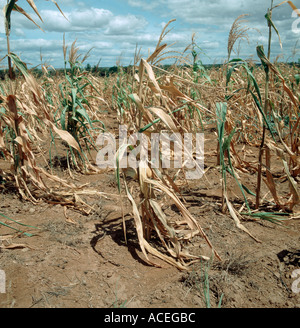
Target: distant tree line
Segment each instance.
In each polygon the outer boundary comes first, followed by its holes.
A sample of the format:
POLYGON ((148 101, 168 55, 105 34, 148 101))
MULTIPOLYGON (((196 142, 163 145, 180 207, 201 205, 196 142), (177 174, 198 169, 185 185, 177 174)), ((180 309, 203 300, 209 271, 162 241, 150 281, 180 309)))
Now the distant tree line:
MULTIPOLYGON (((99 67, 96 65, 92 66, 88 63, 85 68, 83 68, 84 71, 92 73, 94 76, 98 76, 103 77, 118 73, 120 68, 120 67, 116 66, 108 67, 99 67)), ((49 76, 54 76, 64 74, 64 69, 60 68, 61 69, 52 69, 48 71, 49 76)), ((219 68, 223 66, 223 64, 203 64, 204 68, 208 70, 215 68, 219 68)), ((39 68, 35 68, 30 71, 37 77, 43 76, 43 71, 39 68)), ((2 69, 0 72, 0 80, 4 80, 8 73, 8 69, 2 69)), ((287 65, 296 66, 300 68, 300 58, 297 62, 290 62, 286 63, 287 65)), ((129 66, 123 67, 124 71, 131 72, 133 67, 130 65, 129 66)), ((166 69, 164 70, 168 70, 174 65, 162 65, 161 68, 166 69)), ((16 71, 16 76, 20 75, 20 73, 16 71)), ((191 67, 188 65, 183 65, 183 67, 191 67)), ((257 65, 258 66, 262 65, 259 62, 257 65)), ((71 69, 66 69, 67 73, 71 69)))
MULTIPOLYGON (((100 76, 103 77, 108 76, 112 74, 117 73, 119 68, 117 66, 109 67, 97 67, 96 65, 92 67, 90 64, 87 64, 85 68, 83 68, 84 71, 89 72, 96 76, 100 76)), ((54 70, 49 68, 48 72, 49 76, 55 76, 57 75, 64 74, 65 70, 63 68, 59 68, 54 70)), ((43 75, 43 71, 38 68, 36 68, 31 70, 34 76, 39 77, 43 75)), ((8 75, 8 69, 0 69, 0 80, 4 80, 6 75, 8 75)), ((67 73, 71 70, 67 68, 66 71, 67 73)), ((16 72, 16 76, 17 76, 21 73, 17 72, 16 72)))

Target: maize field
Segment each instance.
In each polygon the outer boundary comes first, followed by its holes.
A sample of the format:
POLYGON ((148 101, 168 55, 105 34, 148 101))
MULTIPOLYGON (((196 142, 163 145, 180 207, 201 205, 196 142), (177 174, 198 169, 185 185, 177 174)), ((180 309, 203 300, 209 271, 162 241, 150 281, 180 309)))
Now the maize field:
MULTIPOLYGON (((226 307, 300 307, 300 294, 296 293, 293 272, 300 266, 300 155, 300 65, 270 60, 272 46, 269 38, 269 50, 257 45, 258 62, 234 57, 233 50, 238 40, 247 38, 247 28, 243 24, 244 14, 234 21, 228 37, 228 61, 206 68, 200 60, 195 35, 191 34, 191 41, 180 54, 164 41, 175 20, 169 21, 163 29, 154 51, 144 58, 137 47, 132 66, 117 66, 117 72, 101 76, 84 68, 90 53, 82 53, 75 40, 70 47, 63 38, 61 56, 65 69, 58 71, 44 64, 39 72, 29 68, 9 47, 10 14, 15 10, 32 20, 15 1, 8 1, 5 11, 8 50, 0 65, 7 65, 6 75, 0 82, 0 268, 7 273, 6 294, 0 294, 0 307, 226 307), (97 160, 105 145, 98 140, 107 135, 115 137, 114 151, 111 155, 111 166, 101 167, 97 160), (151 159, 154 152, 153 137, 162 133, 172 137, 170 149, 157 148, 156 166, 151 159), (175 167, 174 162, 178 155, 177 145, 184 147, 186 135, 190 136, 192 146, 184 160, 180 151, 180 166, 175 167), (199 165, 196 141, 198 135, 203 135, 203 166, 199 165), (119 165, 131 156, 136 159, 136 167, 119 165), (189 180, 190 171, 196 169, 200 176, 189 180), (136 134, 143 140, 143 144, 129 137, 136 134), (120 138, 120 125, 126 130, 125 138, 120 138), (171 165, 164 165, 168 157, 171 165), (171 59, 172 65, 163 64, 171 59)), ((279 5, 267 10, 266 19, 270 34, 280 35, 272 20, 272 10, 281 10, 279 5)), ((280 5, 295 6, 291 1, 283 1, 280 5)), ((34 1, 27 1, 37 13, 34 1)), ((58 4, 52 0, 63 16, 58 4)))

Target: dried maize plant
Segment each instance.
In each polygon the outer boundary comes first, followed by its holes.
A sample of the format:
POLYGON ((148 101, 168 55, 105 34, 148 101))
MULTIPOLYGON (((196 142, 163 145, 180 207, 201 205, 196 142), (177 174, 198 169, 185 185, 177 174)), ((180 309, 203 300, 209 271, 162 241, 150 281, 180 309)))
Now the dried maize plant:
MULTIPOLYGON (((187 269, 190 264, 201 259, 209 259, 211 255, 221 259, 205 234, 201 226, 190 213, 185 206, 178 187, 175 183, 170 171, 162 166, 162 160, 169 155, 160 150, 158 169, 153 163, 153 159, 149 160, 149 156, 152 150, 151 135, 163 132, 171 133, 177 137, 179 144, 182 134, 188 129, 180 123, 174 114, 179 109, 183 110, 187 108, 186 103, 191 103, 203 111, 207 110, 182 93, 173 82, 175 78, 166 75, 156 78, 151 62, 157 62, 156 58, 161 58, 161 51, 166 48, 166 44, 160 45, 162 38, 161 37, 154 53, 149 56, 147 60, 141 59, 137 76, 138 84, 138 92, 129 96, 136 107, 136 116, 131 127, 130 133, 140 133, 140 140, 145 141, 140 144, 140 155, 137 168, 123 168, 120 164, 126 155, 130 156, 135 152, 134 143, 129 141, 121 144, 116 154, 116 168, 119 190, 121 194, 121 171, 123 171, 123 180, 126 194, 132 206, 135 225, 140 246, 142 251, 148 262, 159 267, 160 265, 148 257, 149 253, 182 270, 187 269), (208 256, 201 254, 191 254, 188 249, 189 243, 196 236, 201 236, 206 242, 211 250, 208 256), (164 210, 164 205, 171 207, 173 204, 178 210, 178 217, 168 217, 164 210), (159 251, 155 245, 151 244, 151 239, 155 234, 165 251, 159 251), (128 183, 138 184, 139 195, 134 195, 128 183), (135 179, 129 183, 125 176, 135 179)), ((189 153, 190 160, 194 161, 195 154, 189 153)), ((173 159, 176 155, 174 149, 171 152, 173 159)), ((126 236, 126 226, 124 221, 125 238, 126 236)), ((185 171, 184 164, 181 170, 185 171)), ((166 32, 164 28, 162 35, 166 32)))
POLYGON ((295 179, 300 172, 300 158, 299 160, 300 142, 299 138, 300 132, 300 124, 299 111, 300 105, 299 100, 290 89, 287 85, 285 80, 275 65, 269 61, 264 54, 261 48, 258 48, 258 54, 262 62, 274 75, 282 84, 283 91, 288 96, 289 110, 288 115, 290 123, 288 137, 283 138, 282 131, 282 125, 283 119, 279 114, 275 112, 275 108, 271 107, 271 114, 273 118, 275 130, 277 134, 277 139, 269 138, 266 143, 265 155, 266 159, 267 173, 265 181, 273 196, 274 200, 279 207, 284 208, 287 206, 292 210, 294 206, 300 202, 300 193, 298 185, 295 179), (290 198, 286 203, 281 203, 277 194, 270 170, 271 162, 271 149, 275 152, 277 156, 281 159, 286 177, 288 179, 290 187, 290 198))
MULTIPOLYGON (((7 44, 8 63, 9 69, 9 75, 10 79, 14 79, 14 73, 12 68, 12 64, 10 55, 11 53, 10 47, 10 43, 11 21, 11 16, 13 11, 17 12, 23 15, 40 29, 43 31, 43 30, 32 18, 23 8, 18 5, 17 4, 18 0, 7 0, 7 4, 4 6, 3 10, 5 17, 5 29, 7 44)), ((42 22, 44 21, 43 20, 39 13, 34 1, 32 0, 25 0, 34 11, 41 21, 42 22)), ((66 17, 55 0, 51 0, 56 6, 57 8, 65 18, 67 18, 66 17)))
MULTIPOLYGON (((279 224, 299 203, 299 190, 297 179, 299 172, 299 94, 295 95, 291 88, 286 81, 292 81, 291 75, 285 79, 275 63, 269 61, 270 45, 267 58, 262 46, 257 46, 257 53, 262 63, 262 68, 251 67, 247 62, 240 59, 233 59, 227 64, 225 98, 226 102, 218 102, 217 107, 217 120, 219 151, 218 162, 221 166, 222 179, 223 205, 223 212, 226 205, 237 226, 256 239, 251 233, 242 226, 240 222, 244 215, 254 219, 263 219, 279 224), (227 189, 229 188, 226 175, 228 172, 238 185, 245 202, 238 212, 229 200, 227 189), (281 161, 283 171, 280 179, 288 181, 290 193, 280 197, 280 184, 275 184, 276 178, 272 172, 272 155, 281 161), (249 146, 259 147, 259 155, 257 160, 250 163, 241 157, 237 150, 241 136, 243 144, 243 155, 249 146), (260 180, 261 176, 272 198, 267 203, 268 211, 263 212, 260 206, 260 180), (255 193, 245 186, 239 172, 247 174, 257 173, 258 179, 255 193), (246 195, 256 197, 255 211, 251 205, 246 195), (266 158, 263 164, 263 154, 266 158), (279 208, 279 212, 273 211, 279 208), (242 212, 243 207, 247 210, 242 212)), ((272 20, 271 9, 266 16, 268 22, 269 30, 274 29, 278 35, 280 42, 280 36, 272 20)), ((284 73, 289 75, 290 71, 284 73)), ((288 1, 293 9, 293 5, 288 1)))
MULTIPOLYGON (((34 77, 24 70, 23 73, 25 79, 17 90, 12 91, 12 86, 8 95, 1 95, 0 132, 0 151, 4 156, 6 161, 11 163, 11 167, 5 172, 1 172, 1 176, 4 176, 8 188, 15 186, 23 198, 36 204, 42 199, 50 203, 55 203, 71 207, 75 207, 86 212, 87 205, 81 199, 79 195, 87 191, 50 173, 37 163, 36 152, 43 156, 41 148, 33 146, 42 140, 39 134, 29 133, 39 125, 44 125, 43 131, 47 131, 47 135, 52 134, 56 134, 71 147, 80 152, 80 148, 77 142, 70 133, 59 128, 54 124, 53 113, 53 108, 46 102, 44 90, 34 77)), ((14 59, 14 63, 21 69, 21 62, 14 59)))
MULTIPOLYGON (((298 159, 299 148, 294 146, 295 152, 291 151, 291 145, 288 146, 289 140, 298 140, 299 131, 298 120, 296 112, 288 114, 292 116, 290 122, 292 135, 286 134, 286 143, 282 140, 280 128, 284 122, 283 117, 279 117, 274 105, 270 106, 271 112, 266 116, 263 110, 263 100, 262 93, 264 89, 260 87, 264 83, 263 73, 259 70, 254 73, 250 71, 246 63, 235 66, 235 78, 232 85, 231 95, 227 102, 217 104, 217 121, 219 144, 219 150, 218 163, 221 167, 223 192, 223 212, 226 206, 237 225, 255 239, 253 235, 242 226, 240 221, 246 216, 255 220, 260 219, 266 220, 276 223, 281 223, 299 202, 299 194, 296 176, 292 177, 291 172, 295 172, 298 166, 298 159), (251 174, 259 172, 259 159, 248 161, 244 155, 260 147, 261 141, 259 132, 263 130, 265 124, 267 131, 263 151, 265 155, 262 172, 262 178, 271 196, 268 200, 264 198, 262 206, 256 212, 251 199, 257 198, 256 190, 248 186, 244 181, 251 174), (280 196, 281 183, 276 183, 278 172, 272 173, 272 154, 274 159, 278 156, 282 164, 281 180, 287 179, 290 186, 290 193, 287 200, 287 194, 280 196), (240 210, 235 209, 228 196, 228 190, 233 189, 232 184, 238 186, 244 202, 240 210), (244 88, 240 77, 246 72, 246 84, 244 88), (242 145, 243 152, 239 151, 242 145), (291 163, 288 169, 287 162, 291 163)), ((270 94, 270 103, 276 103, 275 92, 270 94)), ((291 93, 286 90, 288 95, 287 103, 295 103, 290 99, 291 93)), ((278 160, 276 166, 278 167, 278 160)))
MULTIPOLYGON (((78 144, 79 148, 69 147, 70 160, 76 168, 87 173, 97 171, 95 166, 91 165, 88 155, 92 149, 98 151, 95 141, 99 129, 104 130, 104 124, 100 121, 96 111, 92 109, 91 99, 102 100, 98 91, 90 80, 83 68, 83 63, 88 57, 91 50, 81 59, 81 54, 78 53, 79 49, 76 45, 76 39, 72 44, 69 53, 70 72, 68 74, 65 69, 65 78, 59 86, 60 103, 59 104, 59 119, 62 130, 68 132, 78 144), (97 96, 93 95, 90 91, 95 92, 97 96)), ((63 48, 66 60, 67 47, 64 42, 63 48)))

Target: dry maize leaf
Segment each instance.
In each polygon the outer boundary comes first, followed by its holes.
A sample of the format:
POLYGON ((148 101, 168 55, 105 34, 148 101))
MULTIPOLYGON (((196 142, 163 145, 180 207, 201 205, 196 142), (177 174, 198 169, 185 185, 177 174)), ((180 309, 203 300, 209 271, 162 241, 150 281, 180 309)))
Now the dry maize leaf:
POLYGON ((69 189, 77 189, 77 187, 73 184, 66 181, 61 178, 51 174, 44 170, 43 168, 39 167, 37 169, 40 173, 44 174, 44 175, 52 180, 57 182, 61 184, 63 186, 68 188, 69 189))
POLYGON ((148 187, 148 184, 144 183, 147 178, 147 168, 149 171, 149 168, 146 162, 146 160, 142 159, 140 161, 139 168, 138 173, 139 171, 139 180, 141 192, 142 192, 144 197, 147 199, 150 197, 150 191, 148 187))
POLYGON ((46 186, 39 175, 39 171, 38 169, 34 169, 34 171, 36 175, 37 178, 36 178, 31 174, 28 171, 25 166, 22 166, 21 168, 22 170, 32 183, 36 185, 39 189, 44 190, 48 189, 47 188, 46 186))
POLYGON ((299 116, 292 130, 290 135, 294 135, 295 132, 298 127, 298 126, 300 122, 300 116, 299 116))
POLYGON ((145 72, 145 67, 142 60, 140 61, 139 70, 139 75, 138 75, 140 83, 139 81, 139 88, 138 95, 141 100, 142 100, 142 91, 143 83, 143 79, 145 72))
POLYGON ((163 50, 167 47, 167 44, 164 44, 155 49, 155 51, 147 58, 147 62, 153 62, 153 61, 161 52, 163 50))
MULTIPOLYGON (((175 258, 177 257, 178 258, 173 250, 169 248, 164 238, 164 236, 166 233, 159 224, 159 221, 155 215, 155 213, 149 212, 147 208, 147 206, 145 206, 145 201, 142 205, 143 215, 143 217, 149 219, 150 218, 153 225, 158 236, 166 250, 175 258)), ((151 235, 147 235, 147 239, 149 239, 151 235)))
POLYGON ((33 107, 34 106, 29 106, 31 107, 27 106, 23 101, 21 104, 21 106, 22 108, 25 113, 31 116, 35 115, 36 117, 37 115, 37 113, 33 107))
POLYGON ((293 3, 292 1, 287 1, 287 2, 291 7, 297 14, 300 18, 300 12, 297 8, 293 3))
POLYGON ((295 97, 293 93, 288 87, 285 82, 285 80, 282 76, 281 74, 273 63, 271 63, 265 55, 261 48, 258 47, 258 54, 260 58, 274 73, 282 82, 284 90, 286 91, 289 97, 293 103, 294 105, 295 115, 298 116, 297 112, 299 105, 299 103, 297 97, 295 97))
POLYGON ((284 169, 285 171, 290 184, 290 189, 293 196, 293 199, 291 204, 290 205, 291 210, 294 206, 295 205, 299 203, 300 199, 300 194, 299 192, 297 183, 291 175, 289 171, 288 165, 284 156, 284 155, 283 151, 277 151, 277 154, 280 156, 284 166, 284 169))
POLYGON ((193 217, 177 196, 174 192, 160 182, 155 180, 147 179, 146 182, 155 186, 159 189, 166 193, 174 202, 177 208, 178 208, 182 215, 185 220, 185 222, 189 227, 192 231, 197 231, 205 240, 216 256, 219 260, 221 259, 219 255, 212 245, 201 227, 198 223, 193 217))
POLYGON ((1 236, 0 234, 0 241, 8 241, 13 239, 14 237, 14 235, 9 235, 1 236))
MULTIPOLYGON (((11 116, 12 119, 16 121, 18 117, 16 102, 16 96, 12 95, 8 95, 6 99, 7 105, 12 115, 11 116)), ((12 124, 11 126, 13 126, 12 124)))
POLYGON ((25 244, 19 244, 11 243, 13 244, 5 245, 0 245, 0 248, 5 249, 13 249, 24 248, 35 249, 25 244))
POLYGON ((153 118, 151 112, 147 109, 144 106, 140 98, 137 94, 133 93, 135 94, 131 94, 130 96, 134 101, 140 111, 141 111, 142 115, 144 115, 146 119, 146 123, 149 123, 153 121, 153 118))
POLYGON ((233 218, 236 224, 237 228, 238 228, 245 232, 252 238, 256 241, 260 243, 261 241, 259 240, 250 233, 241 223, 238 217, 237 216, 236 212, 233 207, 231 203, 228 198, 226 191, 225 191, 224 195, 228 209, 232 218, 233 218))
MULTIPOLYGON (((145 68, 146 72, 147 70, 148 76, 150 80, 153 84, 155 89, 155 93, 161 94, 161 90, 158 83, 156 79, 153 71, 151 66, 148 62, 143 59, 141 59, 141 64, 144 71, 145 68)), ((141 81, 142 81, 141 77, 140 80, 141 81)))
MULTIPOLYGON (((143 227, 141 218, 136 204, 131 194, 128 189, 126 181, 125 182, 125 187, 127 195, 128 198, 132 205, 135 223, 135 225, 137 233, 140 246, 142 251, 146 258, 149 263, 151 263, 151 262, 148 257, 145 248, 145 240, 143 236, 143 227)), ((152 263, 152 264, 156 265, 153 263, 152 263)))
POLYGON ((13 157, 12 156, 8 150, 6 148, 4 140, 3 130, 1 124, 1 120, 0 122, 0 148, 2 152, 3 152, 5 156, 9 157, 13 157))
POLYGON ((26 77, 25 75, 26 82, 30 90, 33 94, 35 96, 34 98, 37 104, 40 104, 40 101, 38 100, 42 100, 44 98, 42 92, 41 88, 36 79, 31 75, 27 75, 26 77))
POLYGON ((162 109, 157 107, 150 107, 149 110, 154 113, 166 124, 168 128, 174 132, 174 133, 179 132, 179 131, 171 117, 162 109))
POLYGON ((276 189, 275 183, 272 175, 270 171, 271 159, 270 149, 267 146, 265 151, 266 157, 266 175, 267 179, 264 179, 264 180, 270 191, 271 192, 275 202, 278 206, 283 207, 279 200, 276 189))
MULTIPOLYGON (((168 225, 167 219, 159 204, 153 199, 149 199, 149 202, 157 217, 160 221, 163 226, 168 233, 170 239, 174 239, 175 243, 177 244, 176 238, 176 234, 175 229, 168 225)), ((178 248, 178 252, 179 254, 179 250, 178 248)))
POLYGON ((135 222, 135 225, 138 236, 139 243, 142 251, 148 263, 157 267, 161 267, 162 266, 150 260, 147 254, 147 252, 178 268, 179 269, 184 270, 187 268, 173 259, 161 253, 151 246, 149 244, 145 239, 143 233, 143 226, 141 218, 136 204, 133 198, 128 189, 126 182, 125 181, 125 185, 127 196, 130 201, 132 205, 135 222))
MULTIPOLYGON (((181 258, 181 246, 179 240, 176 235, 176 233, 173 227, 168 224, 166 217, 160 206, 155 200, 151 199, 150 198, 149 202, 154 212, 156 217, 162 225, 164 229, 167 233, 167 240, 171 242, 173 246, 174 249, 168 247, 167 243, 164 242, 165 247, 170 254, 175 258, 180 260, 181 258)), ((160 239, 164 241, 159 227, 157 225, 155 219, 153 219, 153 222, 155 226, 156 232, 160 235, 160 239)))
POLYGON ((173 78, 172 78, 169 85, 160 85, 160 88, 163 90, 167 91, 173 95, 174 97, 178 98, 178 97, 183 99, 190 103, 194 104, 193 105, 201 110, 206 113, 209 112, 213 115, 212 111, 211 111, 200 104, 195 102, 194 100, 184 94, 179 90, 177 89, 173 83, 173 78))
POLYGON ((26 0, 28 3, 32 8, 35 12, 42 22, 43 22, 43 20, 40 15, 35 4, 33 0, 26 0))
POLYGON ((62 15, 63 15, 66 20, 68 20, 68 19, 63 12, 55 0, 51 0, 56 6, 62 15))
POLYGON ((181 147, 181 149, 184 149, 185 155, 188 155, 189 159, 187 160, 191 160, 195 165, 196 170, 200 177, 203 175, 203 171, 201 167, 199 165, 198 161, 194 160, 193 156, 190 152, 187 147, 183 147, 182 141, 180 137, 176 134, 180 132, 179 131, 173 120, 163 109, 156 107, 150 107, 149 109, 160 118, 175 135, 176 140, 179 144, 181 147))
MULTIPOLYGON (((299 164, 300 164, 300 160, 298 156, 292 152, 290 148, 285 144, 281 137, 280 130, 277 131, 280 133, 278 133, 280 140, 284 147, 286 151, 293 161, 299 164)), ((275 151, 279 157, 281 157, 283 153, 283 150, 279 148, 279 147, 275 145, 273 141, 266 141, 266 145, 271 149, 275 150, 275 151)))
MULTIPOLYGON (((145 240, 144 241, 144 246, 147 251, 151 254, 174 266, 178 268, 180 270, 186 270, 188 269, 187 266, 180 263, 176 261, 172 258, 161 253, 154 248, 145 240)), ((151 262, 149 262, 158 267, 160 267, 162 266, 155 263, 151 262)))
POLYGON ((33 23, 41 30, 44 32, 44 31, 31 17, 25 10, 15 4, 14 7, 13 11, 14 10, 15 10, 21 13, 22 14, 33 23))
POLYGON ((72 219, 73 218, 68 217, 67 212, 67 208, 68 207, 64 206, 64 215, 66 219, 67 222, 71 223, 76 225, 78 223, 72 219))
POLYGON ((77 150, 77 151, 81 153, 81 151, 79 145, 73 136, 67 131, 59 129, 51 122, 49 120, 49 124, 56 133, 65 141, 72 147, 77 150))

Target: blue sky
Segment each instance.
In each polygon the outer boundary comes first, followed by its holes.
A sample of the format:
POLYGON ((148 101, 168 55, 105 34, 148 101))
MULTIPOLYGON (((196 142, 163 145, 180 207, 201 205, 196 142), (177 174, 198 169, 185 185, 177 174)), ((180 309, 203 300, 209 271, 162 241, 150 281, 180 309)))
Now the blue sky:
MULTIPOLYGON (((231 56, 238 56, 245 59, 250 58, 256 59, 256 45, 261 44, 267 49, 268 28, 264 16, 271 2, 270 0, 213 0, 209 1, 199 0, 186 1, 178 0, 154 0, 150 1, 132 0, 89 0, 85 1, 71 0, 56 0, 68 19, 67 21, 60 13, 53 2, 42 0, 34 0, 44 22, 41 22, 25 0, 19 0, 17 4, 28 12, 35 21, 42 27, 45 32, 40 31, 36 26, 20 13, 13 12, 11 38, 11 51, 19 55, 21 59, 29 64, 36 65, 40 64, 40 51, 44 61, 56 68, 63 67, 63 56, 62 45, 64 32, 68 46, 77 39, 77 45, 83 55, 91 48, 93 48, 86 63, 94 65, 101 59, 100 66, 114 66, 118 59, 122 65, 127 65, 133 62, 136 45, 142 49, 142 54, 145 58, 155 47, 162 29, 169 20, 176 19, 170 26, 172 30, 166 35, 165 42, 169 44, 176 42, 170 49, 182 52, 191 41, 192 34, 196 32, 196 41, 205 54, 200 57, 204 63, 220 63, 226 61, 228 35, 233 22, 240 14, 248 14, 247 19, 249 42, 245 41, 241 43, 240 52, 231 56)), ((295 61, 300 57, 300 44, 296 44, 300 36, 300 18, 298 30, 298 22, 296 17, 292 17, 292 8, 286 3, 274 10, 273 15, 273 20, 280 33, 283 47, 280 48, 277 35, 273 32, 272 47, 272 59, 279 55, 282 61, 293 58, 293 49, 297 52, 294 56, 295 61)), ((6 54, 6 43, 3 16, 0 16, 0 59, 6 54)), ((300 0, 293 0, 294 5, 300 8, 300 0)), ((6 4, 7 0, 0 0, 1 8, 6 4)), ((273 4, 278 4, 282 1, 275 0, 273 4)))

